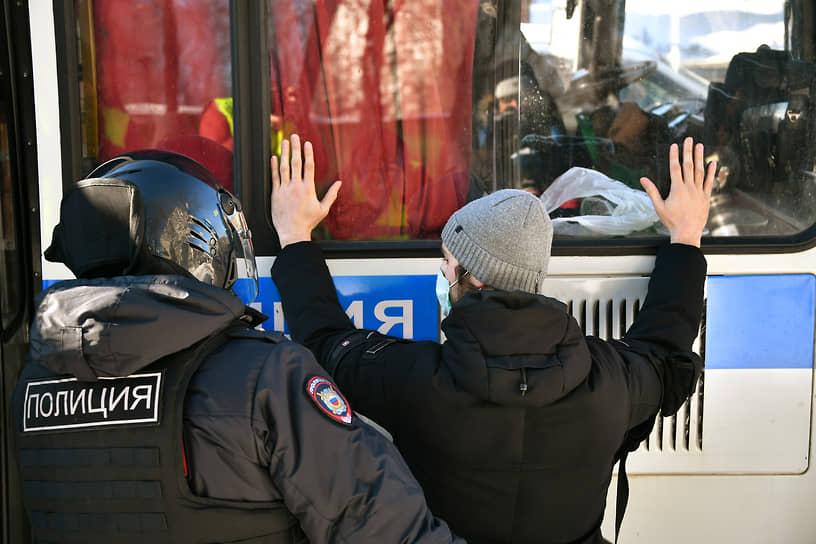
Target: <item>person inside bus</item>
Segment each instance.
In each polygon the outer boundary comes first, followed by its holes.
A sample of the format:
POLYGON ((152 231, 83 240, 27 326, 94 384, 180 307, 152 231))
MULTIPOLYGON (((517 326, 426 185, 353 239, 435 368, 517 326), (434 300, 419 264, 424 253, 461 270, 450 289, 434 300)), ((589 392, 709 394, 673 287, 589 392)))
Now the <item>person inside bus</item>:
MULTIPOLYGON (((198 126, 198 134, 221 145, 230 152, 234 152, 234 102, 232 96, 214 98, 204 105, 198 126)), ((286 131, 292 132, 292 123, 284 120, 282 113, 270 113, 271 148, 274 154, 280 154, 280 145, 286 131)), ((293 108, 298 100, 295 89, 289 85, 283 92, 283 103, 281 107, 293 108)))
POLYGON ((98 168, 65 195, 46 259, 66 264, 78 279, 56 283, 37 297, 29 357, 12 402, 25 505, 36 541, 71 542, 200 542, 337 543, 408 542, 435 544, 464 542, 429 512, 421 489, 392 442, 358 415, 309 351, 277 334, 252 329, 267 318, 243 303, 237 293, 252 301, 258 285, 251 240, 239 201, 194 160, 172 152, 148 150, 116 157, 98 168))
POLYGON ((424 490, 431 509, 471 543, 528 543, 603 542, 601 527, 613 465, 648 435, 659 410, 665 416, 675 413, 695 387, 703 363, 691 349, 700 325, 707 262, 699 247, 709 208, 715 164, 704 167, 703 146, 690 140, 670 147, 671 194, 663 201, 653 182, 641 180, 670 236, 670 242, 659 249, 644 304, 622 340, 586 337, 563 303, 547 297, 545 279, 551 252, 552 224, 539 198, 524 190, 504 189, 474 200, 453 213, 442 232, 442 260, 436 290, 443 314, 444 343, 414 342, 355 328, 340 304, 320 248, 310 240, 310 232, 328 212, 341 186, 336 181, 320 201, 315 194, 313 149, 294 135, 280 158, 272 157, 271 213, 282 247, 272 267, 272 278, 278 288, 292 338, 310 348, 356 406, 389 431, 424 490))

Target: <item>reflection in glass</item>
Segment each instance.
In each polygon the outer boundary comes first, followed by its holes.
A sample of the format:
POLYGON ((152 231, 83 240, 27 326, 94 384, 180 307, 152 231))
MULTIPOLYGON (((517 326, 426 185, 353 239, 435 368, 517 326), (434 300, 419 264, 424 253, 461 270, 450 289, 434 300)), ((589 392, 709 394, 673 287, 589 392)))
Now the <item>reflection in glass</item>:
POLYGON ((377 2, 302 0, 285 2, 269 1, 271 38, 272 114, 279 120, 277 139, 296 132, 315 145, 318 188, 325 190, 336 178, 345 181, 338 199, 316 236, 329 239, 389 239, 438 237, 449 215, 466 201, 471 149, 471 87, 477 3, 466 0, 416 0, 409 2, 377 2))
POLYGON ((232 139, 229 0, 142 0, 134 2, 79 0, 77 6, 78 27, 80 35, 79 52, 82 65, 80 87, 82 95, 84 148, 86 168, 90 169, 110 158, 126 151, 148 148, 162 148, 186 154, 208 167, 225 186, 232 187, 232 139))
MULTIPOLYGON (((707 234, 714 236, 793 235, 808 228, 816 222, 814 160, 816 156, 816 106, 810 98, 816 96, 816 67, 785 50, 786 36, 799 27, 785 28, 784 2, 687 1, 683 3, 647 0, 592 2, 557 0, 482 3, 476 44, 476 65, 489 65, 492 69, 475 70, 474 77, 473 155, 472 174, 480 182, 469 198, 507 186, 542 194, 571 167, 593 170, 641 194, 640 176, 649 176, 667 196, 669 188, 668 146, 689 136, 705 144, 707 160, 717 160, 719 167, 707 234)), ((550 212, 554 218, 615 214, 617 205, 598 195, 578 194, 577 185, 575 195, 550 212)), ((621 234, 575 227, 579 220, 560 220, 555 232, 573 237, 621 234)), ((659 223, 625 233, 630 236, 665 234, 663 227, 659 223)), ((561 183, 558 196, 566 194, 561 183)))
MULTIPOLYGON (((483 0, 361 2, 354 0, 268 0, 268 31, 271 84, 271 152, 278 152, 280 140, 295 132, 314 143, 319 190, 339 178, 346 182, 337 202, 315 236, 328 240, 437 238, 449 214, 469 200, 507 186, 542 194, 571 167, 584 167, 642 193, 638 178, 648 176, 668 193, 668 145, 689 136, 706 144, 707 159, 720 163, 708 234, 715 236, 794 235, 816 222, 814 159, 816 155, 816 81, 813 58, 802 58, 814 46, 809 24, 797 23, 799 3, 776 0, 657 0, 483 0)), ((187 154, 205 164, 229 188, 232 184, 233 94, 230 83, 229 0, 145 0, 130 2, 77 0, 84 144, 88 168, 116 154, 136 148, 162 147, 187 154)), ((584 195, 568 199, 550 212, 557 218, 569 218, 608 208, 582 204, 584 195)), ((626 236, 663 235, 660 224, 627 232, 626 236)), ((573 229, 571 236, 610 235, 573 229)))

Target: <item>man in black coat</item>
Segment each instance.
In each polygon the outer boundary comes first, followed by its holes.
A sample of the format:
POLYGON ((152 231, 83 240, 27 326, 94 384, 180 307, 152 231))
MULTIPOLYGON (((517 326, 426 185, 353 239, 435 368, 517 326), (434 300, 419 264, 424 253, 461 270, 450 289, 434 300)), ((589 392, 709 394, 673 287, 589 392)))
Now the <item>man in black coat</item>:
POLYGON ((18 383, 13 404, 16 440, 25 502, 36 541, 99 543, 261 542, 266 544, 408 542, 435 544, 463 543, 429 512, 421 489, 393 444, 360 417, 308 350, 280 336, 251 329, 266 317, 246 306, 231 288, 237 285, 250 301, 257 291, 254 257, 240 203, 196 162, 170 152, 146 151, 113 158, 65 195, 47 259, 65 263, 79 279, 56 283, 37 297, 29 360, 18 383), (246 278, 237 282, 236 271, 244 269, 246 278))
POLYGON ((328 212, 341 186, 337 181, 320 201, 315 197, 313 151, 307 141, 301 158, 300 141, 296 137, 283 149, 280 166, 273 157, 272 217, 283 247, 272 270, 293 339, 309 347, 359 410, 388 429, 425 492, 430 507, 458 533, 475 543, 602 543, 601 526, 613 464, 647 434, 659 409, 667 416, 677 410, 696 385, 702 362, 690 349, 700 326, 706 263, 699 246, 707 218, 715 164, 705 171, 702 145, 684 141, 681 166, 678 145, 670 147, 671 194, 664 202, 652 181, 641 180, 672 240, 659 250, 644 306, 623 338, 613 342, 585 336, 563 303, 541 294, 550 254, 552 225, 541 201, 530 193, 505 189, 472 201, 453 214, 442 232, 442 261, 437 290, 443 313, 451 312, 442 322, 446 342, 413 342, 355 329, 340 305, 320 249, 310 241, 310 232, 328 212))

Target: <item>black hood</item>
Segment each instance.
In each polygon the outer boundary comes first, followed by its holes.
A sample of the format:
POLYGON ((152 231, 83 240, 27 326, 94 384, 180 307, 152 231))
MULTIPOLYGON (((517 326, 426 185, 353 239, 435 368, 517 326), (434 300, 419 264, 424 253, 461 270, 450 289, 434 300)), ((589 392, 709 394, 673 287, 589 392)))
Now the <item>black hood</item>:
POLYGON ((447 339, 442 348, 443 361, 461 387, 485 400, 505 405, 540 406, 549 404, 567 395, 586 379, 591 367, 591 358, 582 330, 574 318, 568 314, 563 303, 547 297, 520 292, 488 291, 471 291, 454 305, 451 313, 441 324, 447 339), (526 392, 522 392, 522 383, 527 385, 526 392))
POLYGON ((229 290, 211 286, 194 279, 173 275, 122 277, 60 281, 35 298, 36 310, 32 325, 29 358, 57 374, 68 374, 84 380, 92 380, 100 376, 118 377, 132 374, 164 356, 180 351, 224 328, 239 319, 253 326, 265 319, 263 315, 247 307, 229 290))

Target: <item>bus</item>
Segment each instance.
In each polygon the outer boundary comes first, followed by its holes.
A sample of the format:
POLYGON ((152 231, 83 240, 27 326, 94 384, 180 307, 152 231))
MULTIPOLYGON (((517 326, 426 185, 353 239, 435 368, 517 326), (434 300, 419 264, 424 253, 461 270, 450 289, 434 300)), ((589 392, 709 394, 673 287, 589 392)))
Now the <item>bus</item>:
MULTIPOLYGON (((72 275, 64 266, 44 260, 64 192, 99 164, 125 151, 148 148, 170 149, 199 161, 243 201, 258 258, 261 292, 253 305, 269 317, 262 328, 287 331, 279 297, 268 273, 280 247, 269 212, 269 158, 292 132, 314 143, 319 191, 341 178, 345 185, 329 216, 312 233, 323 249, 343 306, 357 326, 414 339, 442 339, 433 282, 440 263, 440 232, 451 212, 472 199, 505 187, 527 190, 544 198, 556 229, 545 292, 565 302, 586 333, 611 338, 621 337, 643 303, 655 253, 668 232, 642 203, 638 177, 647 175, 668 192, 668 145, 690 136, 706 145, 706 159, 719 165, 702 247, 708 259, 705 312, 695 347, 706 363, 691 399, 672 417, 657 416, 653 432, 627 460, 630 494, 619 542, 816 543, 816 477, 808 464, 814 451, 814 336, 816 305, 816 7, 810 0, 289 0, 9 0, 0 11, 0 267, 2 543, 31 541, 11 439, 9 400, 25 358, 34 294, 72 275)), ((614 474, 602 531, 613 540, 617 489, 614 474)))

